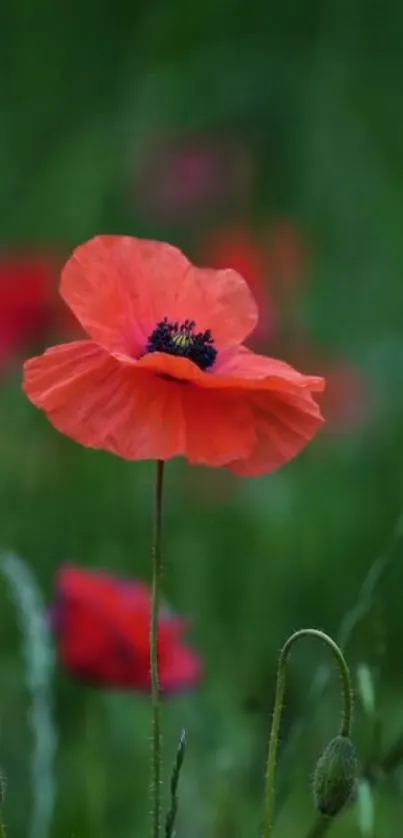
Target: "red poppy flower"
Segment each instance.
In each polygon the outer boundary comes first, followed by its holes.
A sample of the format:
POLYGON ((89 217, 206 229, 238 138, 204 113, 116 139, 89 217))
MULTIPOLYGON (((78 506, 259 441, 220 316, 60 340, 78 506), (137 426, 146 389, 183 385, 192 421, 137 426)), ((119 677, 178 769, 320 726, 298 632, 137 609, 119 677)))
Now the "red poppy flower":
MULTIPOLYGON (((86 570, 72 566, 64 566, 57 576, 56 599, 51 611, 51 624, 58 641, 61 660, 66 669, 77 678, 88 681, 97 686, 148 692, 150 688, 150 654, 149 635, 150 613, 150 594, 148 588, 140 582, 119 579, 108 574, 86 570)), ((169 693, 180 691, 193 687, 201 677, 202 668, 199 656, 182 641, 182 635, 187 627, 187 620, 163 613, 159 620, 158 634, 160 682, 162 692, 169 693)))
POLYGON ((38 253, 8 253, 0 255, 0 367, 4 366, 20 347, 43 332, 49 324, 52 311, 55 288, 55 271, 50 259, 38 253))
POLYGON ((312 438, 324 420, 311 392, 322 391, 325 382, 319 377, 302 375, 283 362, 255 354, 241 344, 257 323, 257 308, 246 282, 233 270, 196 269, 178 249, 166 244, 116 236, 100 236, 77 248, 62 272, 61 294, 92 339, 55 346, 25 364, 24 388, 31 401, 45 411, 55 428, 87 446, 112 452, 126 459, 167 459, 184 455, 190 462, 229 468, 239 474, 251 476, 267 473, 294 457, 312 438))

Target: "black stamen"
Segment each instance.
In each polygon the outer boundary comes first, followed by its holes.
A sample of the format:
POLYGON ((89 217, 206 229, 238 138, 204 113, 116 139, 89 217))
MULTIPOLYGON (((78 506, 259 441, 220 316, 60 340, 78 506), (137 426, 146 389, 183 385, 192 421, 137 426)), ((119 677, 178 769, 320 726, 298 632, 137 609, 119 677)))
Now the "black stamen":
POLYGON ((163 321, 159 322, 149 337, 146 348, 146 353, 161 352, 187 358, 196 364, 200 369, 205 370, 212 366, 216 358, 217 353, 211 331, 208 329, 203 332, 195 333, 196 324, 195 320, 186 320, 181 324, 169 321, 166 316, 163 321))

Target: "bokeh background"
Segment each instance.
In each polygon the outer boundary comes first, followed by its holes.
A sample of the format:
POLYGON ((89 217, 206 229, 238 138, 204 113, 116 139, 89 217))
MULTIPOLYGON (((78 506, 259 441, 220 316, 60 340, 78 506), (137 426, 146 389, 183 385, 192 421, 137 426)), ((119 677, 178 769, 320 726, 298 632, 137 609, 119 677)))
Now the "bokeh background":
MULTIPOLYGON (((33 570, 46 602, 51 603, 54 575, 65 560, 146 580, 150 578, 152 463, 132 464, 82 448, 59 436, 21 394, 21 362, 36 350, 74 335, 76 326, 57 298, 58 270, 73 246, 102 231, 169 240, 199 264, 237 268, 250 283, 261 307, 261 323, 252 345, 310 372, 327 375, 326 430, 296 461, 269 477, 250 482, 176 462, 169 465, 165 503, 165 596, 173 608, 192 617, 191 640, 204 659, 205 681, 194 693, 164 702, 166 772, 170 767, 181 726, 188 728, 189 746, 182 780, 178 838, 220 838, 258 834, 265 757, 278 649, 292 630, 310 624, 337 636, 342 625, 357 693, 355 739, 363 766, 379 761, 403 731, 402 578, 399 520, 403 504, 403 137, 401 122, 403 5, 362 0, 285 0, 280 4, 238 0, 229 5, 189 0, 138 2, 15 0, 1 15, 0 173, 0 547, 20 554, 33 570), (373 680, 375 710, 362 685, 358 672, 373 680)), ((74 681, 56 664, 52 697, 58 736, 55 778, 58 791, 51 835, 96 838, 147 835, 148 800, 149 707, 146 696, 93 690, 74 681)), ((309 785, 316 758, 338 728, 339 680, 332 676, 324 690, 311 687, 327 653, 306 642, 290 662, 279 780, 278 838, 307 838, 315 818, 309 785)), ((32 834, 30 695, 18 619, 7 579, 0 581, 0 759, 9 780, 3 815, 11 838, 32 834)), ((330 835, 399 838, 403 811, 403 776, 398 767, 375 787, 372 800, 351 809, 329 828, 330 835)))

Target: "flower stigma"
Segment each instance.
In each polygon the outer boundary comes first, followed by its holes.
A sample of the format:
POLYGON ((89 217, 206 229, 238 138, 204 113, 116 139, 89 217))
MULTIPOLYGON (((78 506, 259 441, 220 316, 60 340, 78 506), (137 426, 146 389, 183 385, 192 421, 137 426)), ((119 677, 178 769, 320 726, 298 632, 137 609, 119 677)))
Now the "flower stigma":
POLYGON ((146 349, 146 353, 159 352, 187 358, 197 365, 201 370, 205 370, 213 365, 217 355, 217 350, 214 345, 214 341, 211 331, 208 329, 203 332, 196 332, 196 322, 192 320, 186 320, 181 324, 177 321, 169 321, 166 316, 156 327, 148 338, 146 349))

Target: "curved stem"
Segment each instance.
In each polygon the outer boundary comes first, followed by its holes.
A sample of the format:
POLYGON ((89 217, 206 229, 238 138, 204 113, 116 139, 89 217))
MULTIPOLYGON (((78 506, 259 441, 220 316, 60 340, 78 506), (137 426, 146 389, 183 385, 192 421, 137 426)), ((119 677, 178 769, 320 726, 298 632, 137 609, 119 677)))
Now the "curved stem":
POLYGON ((285 689, 287 661, 292 648, 297 641, 306 637, 312 637, 326 644, 333 654, 341 674, 343 691, 343 710, 340 728, 340 736, 349 736, 352 722, 353 702, 351 679, 348 667, 344 657, 339 647, 330 637, 320 630, 312 629, 303 629, 296 632, 288 638, 280 653, 277 675, 274 709, 270 734, 266 774, 266 782, 264 812, 262 828, 262 838, 271 838, 273 828, 272 824, 275 792, 275 775, 278 745, 285 689))
POLYGON ((150 661, 151 683, 152 727, 151 791, 152 801, 152 838, 159 838, 161 831, 161 780, 162 742, 160 710, 160 697, 158 647, 158 620, 159 616, 162 576, 161 522, 162 518, 162 503, 164 468, 164 461, 157 461, 154 514, 154 523, 152 547, 152 589, 150 631, 150 661))

